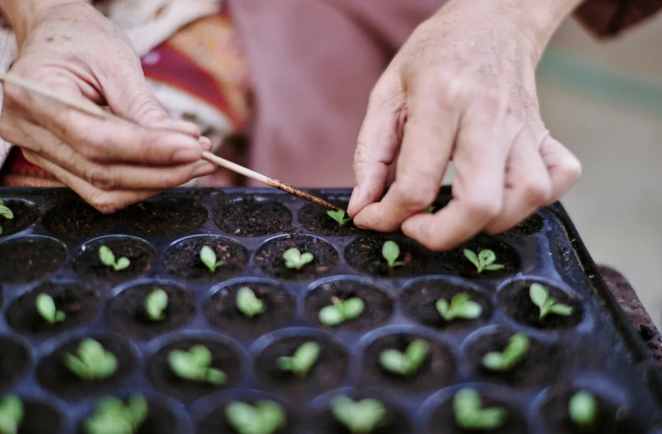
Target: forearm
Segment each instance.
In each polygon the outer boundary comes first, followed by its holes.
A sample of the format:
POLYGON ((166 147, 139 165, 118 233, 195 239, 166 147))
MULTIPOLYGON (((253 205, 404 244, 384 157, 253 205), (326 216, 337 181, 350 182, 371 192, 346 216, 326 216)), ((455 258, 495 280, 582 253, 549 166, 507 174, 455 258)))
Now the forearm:
POLYGON ((44 12, 51 8, 62 4, 71 3, 86 3, 90 4, 92 0, 0 0, 0 8, 11 23, 16 36, 19 47, 21 46, 33 25, 37 22, 44 12))

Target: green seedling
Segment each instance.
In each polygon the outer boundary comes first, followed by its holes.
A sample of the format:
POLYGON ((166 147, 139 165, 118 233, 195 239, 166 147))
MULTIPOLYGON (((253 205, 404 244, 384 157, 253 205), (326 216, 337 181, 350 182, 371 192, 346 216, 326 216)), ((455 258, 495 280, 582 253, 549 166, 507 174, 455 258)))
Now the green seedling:
POLYGON ((463 388, 454 395, 453 407, 456 423, 460 428, 470 430, 489 430, 501 427, 505 423, 507 414, 503 408, 496 407, 486 408, 481 408, 481 399, 479 394, 476 390, 469 388, 463 388))
POLYGON ((345 300, 341 300, 336 297, 332 297, 332 305, 322 308, 319 312, 319 319, 322 324, 330 326, 342 324, 344 322, 359 317, 363 312, 365 308, 365 304, 363 300, 357 297, 345 300))
POLYGON ((549 290, 541 284, 535 283, 530 286, 529 293, 531 301, 540 309, 540 319, 544 319, 550 313, 562 316, 568 316, 572 314, 573 308, 570 306, 562 304, 556 302, 556 300, 549 296, 549 290))
POLYGON ((423 340, 417 340, 409 344, 404 353, 394 349, 385 350, 381 353, 379 359, 381 366, 388 371, 395 374, 403 376, 407 376, 416 372, 425 361, 429 353, 429 343, 423 340))
POLYGON ((471 320, 479 318, 482 314, 483 310, 480 304, 471 300, 469 293, 461 293, 455 295, 451 300, 450 305, 446 299, 439 299, 436 304, 436 308, 440 315, 447 321, 451 321, 457 318, 471 320))
POLYGON ((153 321, 163 321, 165 318, 165 311, 168 305, 168 294, 164 290, 160 289, 156 289, 146 296, 144 303, 145 311, 149 319, 153 321))
POLYGON ((86 420, 84 424, 87 434, 134 434, 138 432, 141 426, 145 421, 148 415, 148 404, 145 398, 139 394, 131 395, 127 404, 115 397, 107 397, 101 398, 92 416, 86 420))
POLYGON ((479 274, 485 271, 492 271, 499 270, 505 268, 505 266, 501 264, 495 264, 496 256, 492 250, 488 249, 481 250, 477 256, 472 250, 468 249, 464 249, 464 254, 467 259, 475 266, 479 274))
POLYGON ((337 222, 341 226, 343 226, 353 219, 349 217, 345 218, 345 211, 340 210, 336 211, 329 210, 328 212, 327 210, 327 215, 337 222))
POLYGON ((108 267, 112 267, 116 271, 120 271, 125 269, 130 266, 130 260, 125 257, 118 258, 120 259, 116 261, 115 255, 113 253, 107 246, 103 245, 98 249, 99 257, 103 265, 108 267))
POLYGON ((430 206, 428 207, 423 211, 426 213, 434 213, 436 209, 436 207, 434 206, 430 206))
POLYGON ((291 248, 284 252, 283 257, 285 261, 285 266, 290 269, 295 269, 299 270, 308 263, 312 262, 314 258, 313 254, 308 252, 302 253, 296 248, 291 248))
POLYGON ((241 402, 234 401, 228 404, 225 410, 227 419, 230 424, 238 434, 272 434, 285 427, 287 423, 286 414, 282 407, 278 403, 271 401, 259 401, 254 406, 241 402))
POLYGON ((385 242, 382 248, 382 255, 387 262, 390 268, 393 268, 404 265, 404 262, 397 260, 400 255, 400 249, 398 245, 393 241, 390 240, 385 242))
POLYGON ((37 296, 35 305, 37 310, 41 317, 49 323, 54 324, 62 322, 66 319, 66 313, 57 310, 55 303, 52 297, 48 294, 42 293, 37 296))
POLYGON ((493 371, 507 371, 511 369, 517 364, 524 359, 529 348, 530 344, 529 338, 523 333, 517 333, 510 338, 508 343, 503 352, 490 352, 485 355, 482 362, 484 367, 493 371))
MULTIPOLYGON (((10 220, 14 218, 14 215, 10 208, 7 207, 2 199, 0 199, 0 216, 4 217, 6 219, 10 220)), ((0 226, 0 235, 2 235, 3 231, 2 226, 0 226)))
POLYGON ((213 249, 207 246, 203 246, 200 251, 199 255, 201 260, 206 267, 213 273, 217 270, 217 268, 223 265, 225 261, 217 261, 217 256, 213 249))
POLYGON ((596 420, 598 409, 598 405, 594 396, 590 393, 586 391, 580 391, 573 395, 569 402, 569 415, 572 422, 581 427, 591 426, 596 420))
POLYGON ((350 398, 346 396, 338 396, 332 400, 332 413, 336 420, 346 427, 352 434, 367 434, 371 433, 385 423, 387 412, 384 406, 380 401, 373 399, 366 399, 359 401, 354 401, 350 398))
POLYGON ((76 355, 69 353, 64 354, 64 364, 69 370, 80 378, 86 380, 103 380, 109 378, 116 372, 118 365, 116 357, 111 353, 106 351, 100 343, 92 339, 85 339, 79 344, 76 355))
POLYGON ((17 434, 24 417, 24 409, 21 401, 16 395, 6 395, 0 402, 0 434, 17 434))
POLYGON ((320 352, 320 346, 316 342, 310 341, 303 344, 299 347, 297 349, 291 357, 282 357, 278 358, 277 363, 279 368, 284 371, 289 371, 299 377, 305 377, 316 362, 318 360, 320 352))
POLYGON ((223 371, 211 367, 212 359, 212 354, 207 348, 201 345, 191 347, 188 351, 174 350, 169 354, 168 359, 170 367, 173 373, 182 379, 215 385, 224 385, 227 381, 227 376, 223 371))
POLYGON ((254 316, 264 312, 265 308, 263 301, 256 297, 254 293, 250 288, 246 287, 241 287, 237 293, 236 300, 237 308, 245 315, 250 318, 254 317, 254 316))

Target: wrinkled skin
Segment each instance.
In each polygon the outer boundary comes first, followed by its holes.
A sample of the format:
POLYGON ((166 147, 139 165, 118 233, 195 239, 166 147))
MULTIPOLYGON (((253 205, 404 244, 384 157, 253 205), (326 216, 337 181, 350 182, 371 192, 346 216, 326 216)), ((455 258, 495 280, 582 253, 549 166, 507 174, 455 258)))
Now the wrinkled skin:
POLYGON ((503 0, 499 2, 480 0, 453 0, 413 33, 374 88, 355 154, 355 190, 348 210, 357 226, 380 231, 393 231, 401 228, 405 234, 433 250, 447 250, 483 231, 492 234, 500 233, 522 221, 539 207, 554 202, 567 192, 581 174, 580 162, 563 145, 551 137, 540 116, 535 83, 535 67, 552 33, 578 2, 562 0, 552 9, 545 9, 540 1, 503 0), (452 202, 434 214, 420 213, 436 200, 446 168, 452 159, 455 171, 452 202), (383 191, 392 177, 392 183, 384 196, 383 191))
MULTIPOLYGON (((216 168, 212 165, 200 160, 202 152, 211 148, 211 142, 201 137, 198 127, 191 123, 172 120, 146 85, 139 58, 120 29, 84 1, 21 0, 32 4, 28 12, 8 14, 17 31, 20 53, 10 72, 52 89, 62 95, 89 104, 106 103, 114 113, 136 123, 108 120, 86 114, 11 84, 5 84, 3 110, 0 119, 0 135, 8 142, 21 146, 27 159, 53 174, 95 207, 104 212, 112 212, 196 177, 211 174, 216 168)), ((5 0, 2 8, 12 11, 5 0)))

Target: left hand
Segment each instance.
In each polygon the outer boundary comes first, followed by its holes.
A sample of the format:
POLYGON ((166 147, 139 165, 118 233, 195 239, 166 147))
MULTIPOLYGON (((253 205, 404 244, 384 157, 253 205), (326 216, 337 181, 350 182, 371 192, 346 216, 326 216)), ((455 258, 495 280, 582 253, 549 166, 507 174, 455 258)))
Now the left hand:
POLYGON ((552 33, 579 2, 575 0, 544 1, 540 0, 452 0, 415 31, 389 66, 373 90, 355 154, 355 188, 348 211, 358 226, 388 233, 401 228, 406 235, 433 250, 448 250, 480 232, 500 233, 522 221, 539 207, 557 201, 580 176, 581 164, 562 144, 552 138, 541 119, 535 85, 535 68, 552 33), (422 213, 437 197, 447 167, 451 159, 454 163, 453 200, 436 214, 422 213), (390 169, 395 169, 395 180, 382 198, 390 169))

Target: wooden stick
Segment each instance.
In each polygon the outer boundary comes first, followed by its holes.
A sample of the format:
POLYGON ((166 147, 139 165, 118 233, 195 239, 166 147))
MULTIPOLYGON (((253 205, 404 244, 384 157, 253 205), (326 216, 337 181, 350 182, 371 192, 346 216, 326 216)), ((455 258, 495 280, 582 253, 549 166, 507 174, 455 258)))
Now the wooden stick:
MULTIPOLYGON (((339 211, 341 209, 328 202, 271 178, 227 160, 217 156, 210 152, 203 152, 202 156, 205 160, 244 176, 258 181, 285 192, 329 209, 339 211)), ((54 92, 50 89, 8 73, 0 73, 0 81, 9 82, 33 92, 52 99, 77 110, 93 116, 108 119, 120 120, 126 122, 131 122, 106 111, 99 106, 83 104, 77 101, 62 96, 54 92)))

